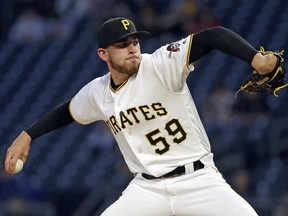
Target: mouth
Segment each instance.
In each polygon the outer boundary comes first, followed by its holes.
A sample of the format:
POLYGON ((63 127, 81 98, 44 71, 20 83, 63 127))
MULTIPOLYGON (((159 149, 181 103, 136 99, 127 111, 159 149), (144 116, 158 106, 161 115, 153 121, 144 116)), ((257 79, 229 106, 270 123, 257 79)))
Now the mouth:
POLYGON ((134 55, 129 57, 125 60, 137 60, 141 59, 137 56, 134 55))

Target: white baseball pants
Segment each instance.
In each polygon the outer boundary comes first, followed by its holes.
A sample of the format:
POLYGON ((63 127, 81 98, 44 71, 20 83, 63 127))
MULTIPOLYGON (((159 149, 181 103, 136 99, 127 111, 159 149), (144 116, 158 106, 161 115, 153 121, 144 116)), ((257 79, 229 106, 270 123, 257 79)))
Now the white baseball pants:
POLYGON ((117 201, 107 208, 101 216, 186 216, 257 216, 257 214, 250 205, 229 186, 215 167, 206 167, 206 168, 187 174, 177 177, 165 179, 148 180, 144 178, 139 174, 133 179, 117 201))

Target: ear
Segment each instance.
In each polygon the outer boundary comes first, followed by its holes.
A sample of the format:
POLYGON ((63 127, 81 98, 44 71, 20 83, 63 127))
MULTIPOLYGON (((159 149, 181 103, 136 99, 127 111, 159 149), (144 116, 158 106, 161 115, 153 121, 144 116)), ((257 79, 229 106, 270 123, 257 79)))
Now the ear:
POLYGON ((99 48, 97 51, 98 55, 103 61, 107 61, 108 57, 107 54, 107 50, 103 48, 99 48))

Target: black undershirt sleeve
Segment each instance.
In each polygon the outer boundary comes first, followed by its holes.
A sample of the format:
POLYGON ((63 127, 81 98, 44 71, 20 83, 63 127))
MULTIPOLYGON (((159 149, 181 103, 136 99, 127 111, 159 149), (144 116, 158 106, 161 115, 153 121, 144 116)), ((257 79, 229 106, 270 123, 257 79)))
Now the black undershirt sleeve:
POLYGON ((56 107, 42 116, 38 120, 25 130, 25 131, 32 139, 32 140, 36 138, 49 132, 65 126, 70 124, 70 123, 74 122, 74 120, 70 113, 69 108, 69 106, 70 100, 56 107))
POLYGON ((190 53, 190 60, 189 64, 194 62, 207 54, 212 50, 218 50, 224 53, 238 58, 242 60, 250 65, 254 57, 258 51, 254 48, 244 39, 239 35, 232 31, 226 28, 222 27, 213 27, 215 28, 210 28, 199 32, 194 34, 193 37, 192 45, 190 53))

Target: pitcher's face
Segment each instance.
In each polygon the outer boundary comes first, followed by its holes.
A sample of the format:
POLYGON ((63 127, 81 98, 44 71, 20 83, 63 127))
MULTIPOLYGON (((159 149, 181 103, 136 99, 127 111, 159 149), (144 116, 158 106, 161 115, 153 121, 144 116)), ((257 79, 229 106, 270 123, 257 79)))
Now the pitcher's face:
POLYGON ((141 53, 139 41, 138 37, 136 35, 132 35, 114 43, 107 48, 108 55, 107 64, 112 67, 111 68, 119 73, 127 74, 130 75, 138 72, 139 66, 142 58, 141 53))

